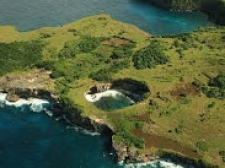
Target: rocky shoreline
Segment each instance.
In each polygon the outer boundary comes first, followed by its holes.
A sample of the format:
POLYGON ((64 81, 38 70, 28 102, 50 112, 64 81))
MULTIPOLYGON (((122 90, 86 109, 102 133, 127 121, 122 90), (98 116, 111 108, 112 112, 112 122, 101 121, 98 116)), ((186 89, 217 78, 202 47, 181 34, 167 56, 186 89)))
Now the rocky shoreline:
MULTIPOLYGON (((133 148, 129 148, 128 146, 124 146, 124 144, 120 144, 113 139, 114 131, 110 126, 100 120, 84 116, 75 108, 67 105, 60 101, 56 95, 50 91, 36 90, 34 92, 28 89, 12 88, 6 92, 4 92, 13 97, 22 98, 42 98, 41 95, 52 104, 51 108, 48 110, 52 111, 52 117, 58 119, 56 120, 61 120, 70 126, 77 126, 82 128, 91 132, 99 132, 102 137, 107 139, 107 144, 106 148, 111 152, 116 162, 124 163, 128 164, 133 163, 150 163, 151 161, 155 161, 162 158, 163 159, 168 160, 168 159, 176 163, 183 163, 188 164, 195 165, 196 168, 217 168, 216 166, 208 165, 201 161, 202 160, 197 160, 190 158, 174 153, 165 152, 159 155, 146 153, 140 154, 137 157, 137 149, 133 148)), ((11 101, 10 96, 7 96, 8 101, 11 101)))
POLYGON ((107 144, 105 144, 107 149, 111 152, 116 162, 129 163, 148 163, 157 160, 161 158, 168 159, 168 158, 176 163, 186 163, 194 165, 198 168, 214 168, 214 166, 206 165, 200 160, 189 158, 175 154, 166 152, 162 154, 158 155, 154 153, 143 153, 137 155, 139 149, 129 147, 121 143, 121 144, 114 140, 113 136, 115 132, 114 128, 100 119, 96 118, 92 118, 88 116, 83 116, 81 111, 77 108, 70 105, 65 102, 61 101, 59 97, 55 92, 37 88, 35 89, 19 87, 6 87, 0 89, 0 92, 7 93, 6 99, 11 102, 15 102, 21 98, 25 99, 36 98, 48 100, 50 102, 51 106, 49 110, 51 111, 51 116, 57 120, 61 120, 69 126, 77 126, 83 129, 87 130, 91 132, 98 132, 102 137, 107 139, 107 144))
POLYGON ((120 145, 113 141, 113 136, 114 132, 113 128, 108 125, 107 124, 102 122, 102 120, 97 119, 93 119, 89 117, 83 116, 82 115, 77 109, 68 105, 63 102, 60 102, 59 97, 54 93, 50 91, 44 91, 41 89, 32 90, 27 88, 9 88, 6 90, 1 90, 1 92, 7 93, 7 95, 6 99, 11 102, 15 102, 21 98, 25 99, 34 98, 44 99, 48 100, 51 104, 50 110, 52 113, 51 117, 55 118, 57 120, 61 120, 70 126, 77 126, 83 129, 87 130, 91 132, 98 132, 104 138, 108 138, 107 142, 109 142, 107 147, 111 151, 112 151, 114 158, 116 162, 134 163, 147 162, 152 161, 159 158, 160 157, 155 156, 145 155, 137 157, 135 154, 137 150, 132 150, 128 147, 123 145, 120 145))

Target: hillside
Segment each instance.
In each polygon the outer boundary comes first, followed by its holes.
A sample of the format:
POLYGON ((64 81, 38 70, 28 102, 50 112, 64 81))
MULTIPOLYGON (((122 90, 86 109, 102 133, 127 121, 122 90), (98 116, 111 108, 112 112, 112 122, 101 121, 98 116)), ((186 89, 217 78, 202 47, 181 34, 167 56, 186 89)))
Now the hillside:
MULTIPOLYGON (((44 28, 28 32, 19 32, 12 27, 4 26, 0 27, 0 60, 2 64, 0 71, 1 78, 0 83, 1 90, 4 90, 2 82, 7 87, 29 87, 29 81, 24 86, 21 81, 32 80, 30 76, 35 75, 33 80, 39 82, 42 89, 51 90, 59 96, 59 100, 69 107, 78 109, 83 117, 88 117, 94 120, 107 125, 114 131, 113 139, 114 147, 120 149, 127 145, 131 154, 137 158, 149 155, 156 155, 163 156, 167 152, 194 159, 201 167, 203 162, 206 168, 208 163, 225 167, 225 124, 225 115, 224 111, 225 105, 225 57, 225 27, 201 28, 194 32, 175 36, 159 37, 152 36, 133 26, 113 20, 108 15, 98 15, 96 16, 88 17, 61 27, 49 28, 44 28), (85 99, 84 93, 97 84, 106 82, 111 83, 124 78, 139 81, 149 88, 150 93, 144 95, 143 100, 131 106, 122 109, 110 111, 103 111, 85 99), (51 75, 46 79, 49 70, 51 75), (22 71, 26 75, 21 75, 22 71), (45 82, 40 82, 39 78, 45 82), (15 79, 12 84, 11 79, 15 79)), ((31 86, 38 86, 31 82, 31 86)))

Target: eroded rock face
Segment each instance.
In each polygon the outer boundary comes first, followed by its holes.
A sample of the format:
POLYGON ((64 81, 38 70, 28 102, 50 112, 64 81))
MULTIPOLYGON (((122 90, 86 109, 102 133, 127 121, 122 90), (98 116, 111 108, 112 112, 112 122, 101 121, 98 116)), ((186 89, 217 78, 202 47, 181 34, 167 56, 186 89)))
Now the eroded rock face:
POLYGON ((122 161, 126 163, 143 163, 156 160, 157 159, 159 159, 159 157, 154 154, 146 154, 144 153, 140 154, 136 148, 131 148, 123 144, 119 143, 114 140, 113 140, 112 144, 113 146, 114 152, 116 155, 116 160, 120 162, 122 161))
POLYGON ((103 92, 109 90, 111 88, 112 84, 110 83, 101 83, 97 84, 91 88, 90 87, 90 91, 92 94, 97 93, 103 92))
POLYGON ((9 92, 6 97, 6 101, 7 100, 11 102, 15 102, 19 100, 20 98, 17 94, 10 92, 9 92))
POLYGON ((5 88, 5 89, 1 91, 8 94, 7 95, 6 99, 11 102, 15 102, 21 98, 27 99, 33 97, 31 98, 35 98, 46 99, 50 101, 54 101, 59 98, 58 97, 54 92, 50 91, 42 90, 43 89, 38 89, 22 88, 14 87, 12 88, 5 88))
POLYGON ((15 74, 4 76, 0 78, 0 92, 8 93, 7 94, 7 100, 14 102, 21 98, 27 99, 32 97, 34 98, 47 99, 50 101, 58 98, 56 94, 54 93, 54 89, 49 88, 51 87, 54 88, 54 80, 53 80, 49 77, 50 71, 38 70, 33 70, 35 71, 25 72, 21 72, 21 74, 15 74))
POLYGON ((123 145, 116 142, 115 142, 114 138, 112 142, 112 143, 114 151, 115 155, 116 154, 115 158, 116 156, 116 160, 118 160, 120 162, 126 160, 126 159, 128 156, 128 147, 123 145))

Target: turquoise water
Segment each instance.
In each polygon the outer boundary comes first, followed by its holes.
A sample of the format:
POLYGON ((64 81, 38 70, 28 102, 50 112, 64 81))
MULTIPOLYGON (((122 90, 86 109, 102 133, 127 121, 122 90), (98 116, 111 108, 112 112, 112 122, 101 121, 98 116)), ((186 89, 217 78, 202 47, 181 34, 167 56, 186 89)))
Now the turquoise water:
POLYGON ((158 8, 154 7, 148 3, 138 0, 115 0, 111 1, 105 0, 0 0, 0 25, 12 25, 16 27, 21 31, 25 31, 42 27, 51 26, 60 26, 70 22, 72 22, 83 17, 88 16, 95 14, 105 13, 110 15, 114 18, 118 20, 133 24, 139 27, 144 30, 149 32, 153 34, 175 34, 183 32, 187 32, 196 29, 200 26, 204 26, 211 25, 207 20, 206 16, 200 13, 182 12, 175 12, 163 10, 158 8))
POLYGON ((125 108, 125 107, 133 105, 134 103, 131 99, 121 94, 121 95, 112 96, 102 97, 101 99, 94 103, 97 107, 103 110, 107 111, 111 111, 117 109, 125 108))

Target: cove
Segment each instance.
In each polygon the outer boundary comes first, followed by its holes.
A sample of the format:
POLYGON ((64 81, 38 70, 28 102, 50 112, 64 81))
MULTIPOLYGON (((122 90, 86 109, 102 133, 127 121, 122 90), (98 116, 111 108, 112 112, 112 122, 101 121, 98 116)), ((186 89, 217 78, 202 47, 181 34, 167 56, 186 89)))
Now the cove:
POLYGON ((135 103, 132 99, 127 96, 126 96, 120 92, 119 92, 115 90, 109 90, 101 93, 97 93, 93 95, 89 94, 86 94, 85 96, 87 101, 91 102, 97 107, 103 110, 107 111, 111 111, 117 109, 121 109, 134 104, 135 103))
POLYGON ((168 11, 155 7, 148 3, 142 1, 136 0, 117 0, 113 1, 101 0, 72 0, 74 1, 68 0, 28 0, 16 0, 18 1, 10 0, 0 0, 0 25, 10 25, 15 26, 18 30, 22 31, 26 31, 42 27, 51 27, 60 26, 77 20, 83 17, 103 13, 111 15, 115 19, 124 22, 132 24, 139 27, 144 30, 152 34, 164 35, 173 34, 177 34, 185 32, 189 32, 196 29, 200 26, 206 26, 213 25, 207 19, 207 17, 201 13, 195 12, 184 12, 168 11))

